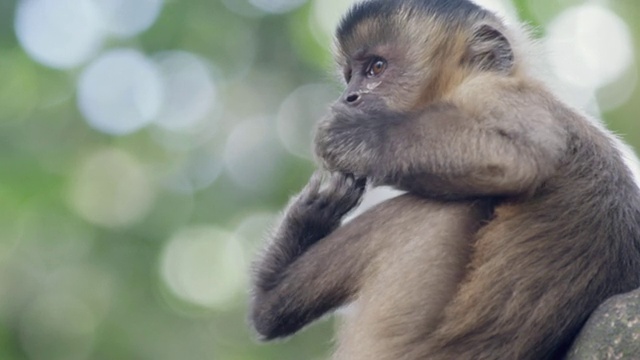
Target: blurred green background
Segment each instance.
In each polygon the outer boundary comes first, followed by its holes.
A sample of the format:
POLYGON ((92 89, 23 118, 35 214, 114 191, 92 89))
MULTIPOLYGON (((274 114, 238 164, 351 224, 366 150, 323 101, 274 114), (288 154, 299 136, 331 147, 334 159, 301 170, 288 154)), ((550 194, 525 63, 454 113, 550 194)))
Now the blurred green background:
MULTIPOLYGON (((286 342, 259 346, 246 323, 248 264, 260 245, 261 238, 289 197, 302 187, 314 167, 310 154, 310 130, 330 101, 340 93, 340 84, 334 80, 330 46, 334 27, 351 0, 0 0, 0 360, 35 359, 182 359, 324 359, 330 351, 333 326, 330 320, 317 324, 286 342)), ((525 20, 540 40, 534 57, 550 86, 571 104, 602 120, 635 148, 640 148, 640 133, 636 123, 640 105, 637 64, 640 35, 640 3, 636 0, 587 1, 575 0, 495 0, 478 2, 500 13, 509 22, 525 20)))

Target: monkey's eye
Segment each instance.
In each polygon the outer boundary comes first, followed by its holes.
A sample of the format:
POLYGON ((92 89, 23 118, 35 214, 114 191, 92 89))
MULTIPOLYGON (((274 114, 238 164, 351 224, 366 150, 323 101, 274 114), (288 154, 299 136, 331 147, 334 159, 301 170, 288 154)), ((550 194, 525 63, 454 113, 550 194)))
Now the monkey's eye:
POLYGON ((367 70, 366 73, 368 77, 376 77, 380 75, 385 71, 387 64, 386 60, 379 58, 377 58, 372 61, 367 70))

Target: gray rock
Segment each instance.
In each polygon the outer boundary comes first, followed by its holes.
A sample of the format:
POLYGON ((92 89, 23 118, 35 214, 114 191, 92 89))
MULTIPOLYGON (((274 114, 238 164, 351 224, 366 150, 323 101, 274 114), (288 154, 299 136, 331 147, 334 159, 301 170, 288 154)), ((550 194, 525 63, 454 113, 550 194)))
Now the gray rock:
POLYGON ((565 360, 577 360, 640 359, 640 289, 629 293, 615 296, 605 301, 592 315, 583 328, 568 354, 565 360))

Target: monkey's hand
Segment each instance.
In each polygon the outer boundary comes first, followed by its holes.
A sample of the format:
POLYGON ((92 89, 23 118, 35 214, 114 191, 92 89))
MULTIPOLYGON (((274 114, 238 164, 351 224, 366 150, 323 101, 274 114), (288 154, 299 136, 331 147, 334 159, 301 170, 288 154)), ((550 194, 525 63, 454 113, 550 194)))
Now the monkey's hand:
POLYGON ((327 173, 323 171, 316 171, 300 194, 291 201, 280 224, 273 235, 264 257, 258 266, 259 270, 256 283, 257 287, 261 291, 268 291, 277 286, 285 270, 309 249, 314 244, 328 235, 340 226, 341 218, 359 203, 365 188, 365 180, 341 173, 327 173))
POLYGON ((367 177, 374 180, 380 171, 382 155, 389 156, 387 149, 390 129, 402 121, 401 116, 382 110, 370 113, 351 109, 339 105, 332 108, 332 114, 320 121, 316 130, 314 143, 316 156, 327 170, 354 174, 358 177, 367 177))
POLYGON ((342 218, 360 202, 365 186, 366 178, 356 179, 353 175, 336 172, 330 174, 319 170, 314 173, 309 182, 299 195, 295 198, 289 207, 285 216, 286 225, 297 228, 301 248, 305 248, 329 234, 339 226, 342 218))

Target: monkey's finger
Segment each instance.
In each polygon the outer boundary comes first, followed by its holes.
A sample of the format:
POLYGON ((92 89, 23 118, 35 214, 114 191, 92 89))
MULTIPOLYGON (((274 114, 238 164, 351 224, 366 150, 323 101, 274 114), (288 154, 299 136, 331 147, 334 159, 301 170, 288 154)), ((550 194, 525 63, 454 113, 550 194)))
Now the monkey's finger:
POLYGON ((330 175, 328 193, 333 195, 334 197, 341 198, 347 195, 352 189, 355 181, 352 175, 339 172, 334 172, 330 175))
POLYGON ((366 187, 367 183, 367 177, 359 177, 351 173, 347 173, 342 175, 345 177, 342 189, 346 192, 344 193, 350 195, 354 194, 361 195, 366 187), (352 190, 356 190, 355 192, 352 190))
POLYGON ((312 175, 305 189, 306 193, 318 193, 326 177, 326 171, 322 170, 316 170, 312 175))

